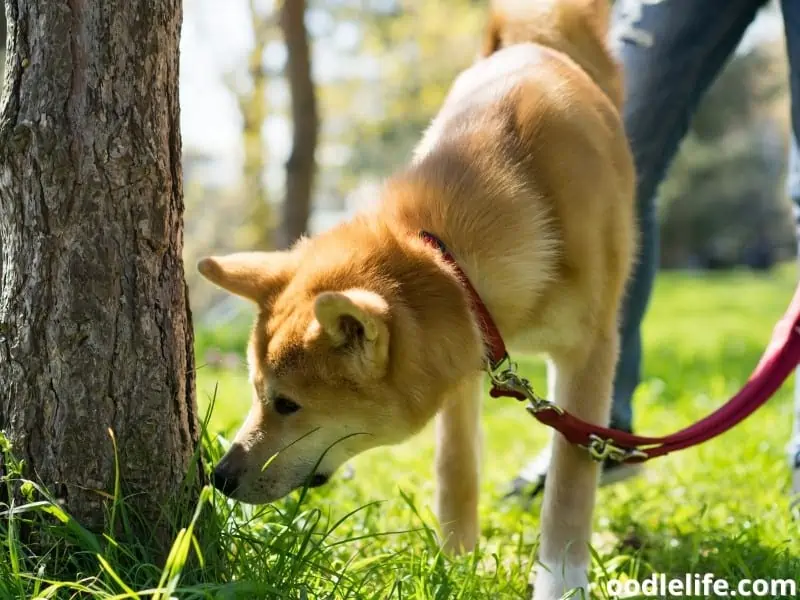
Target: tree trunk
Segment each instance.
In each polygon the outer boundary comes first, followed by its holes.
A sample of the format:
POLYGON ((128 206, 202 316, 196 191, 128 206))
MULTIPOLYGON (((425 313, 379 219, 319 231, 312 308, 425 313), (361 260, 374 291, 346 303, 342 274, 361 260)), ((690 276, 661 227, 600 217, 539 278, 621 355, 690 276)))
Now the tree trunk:
POLYGON ((178 49, 182 13, 180 0, 134 0, 115 2, 9 0, 7 5, 10 28, 8 85, 0 105, 0 428, 11 440, 14 454, 25 461, 27 476, 44 483, 85 525, 95 528, 103 524, 103 492, 113 492, 115 458, 108 429, 116 433, 122 489, 144 518, 154 518, 171 495, 180 489, 199 439, 194 396, 193 337, 182 263, 183 209, 178 93, 178 49))
POLYGON ((286 248, 307 231, 315 171, 315 152, 317 143, 319 124, 314 84, 312 79, 309 41, 304 21, 306 2, 302 0, 285 0, 282 7, 281 22, 288 55, 287 72, 291 94, 291 103, 293 126, 293 145, 290 157, 286 165, 286 192, 283 223, 279 245, 286 248))
POLYGON ((5 49, 7 36, 6 27, 6 20, 4 7, 0 7, 0 31, 0 93, 2 93, 3 87, 5 55, 5 49))

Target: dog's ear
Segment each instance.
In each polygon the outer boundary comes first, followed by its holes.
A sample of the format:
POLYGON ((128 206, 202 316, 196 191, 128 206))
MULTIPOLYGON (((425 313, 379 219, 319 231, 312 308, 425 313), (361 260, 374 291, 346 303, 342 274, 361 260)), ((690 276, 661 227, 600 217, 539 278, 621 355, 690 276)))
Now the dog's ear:
POLYGON ((354 289, 342 292, 324 292, 317 295, 314 305, 315 321, 322 333, 328 337, 334 347, 348 349, 348 354, 355 362, 354 367, 366 377, 378 377, 384 373, 388 362, 389 332, 388 322, 390 313, 388 303, 379 294, 365 290, 354 289))
POLYGON ((197 263, 198 271, 207 279, 226 290, 262 305, 268 304, 289 282, 297 269, 297 258, 294 252, 284 251, 275 252, 245 252, 204 258, 197 263))

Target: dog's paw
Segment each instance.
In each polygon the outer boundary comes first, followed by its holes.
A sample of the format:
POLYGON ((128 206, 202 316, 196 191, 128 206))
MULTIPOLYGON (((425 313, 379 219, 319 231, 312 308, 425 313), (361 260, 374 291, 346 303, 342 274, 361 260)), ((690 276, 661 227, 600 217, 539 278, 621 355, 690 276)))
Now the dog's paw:
POLYGON ((441 548, 446 554, 454 556, 465 554, 473 551, 477 545, 478 535, 477 525, 468 524, 470 525, 461 524, 461 527, 451 527, 443 526, 438 540, 441 548))
POLYGON ((574 566, 562 563, 548 561, 537 565, 534 583, 533 600, 558 600, 562 598, 568 598, 576 600, 589 600, 587 566, 574 566))

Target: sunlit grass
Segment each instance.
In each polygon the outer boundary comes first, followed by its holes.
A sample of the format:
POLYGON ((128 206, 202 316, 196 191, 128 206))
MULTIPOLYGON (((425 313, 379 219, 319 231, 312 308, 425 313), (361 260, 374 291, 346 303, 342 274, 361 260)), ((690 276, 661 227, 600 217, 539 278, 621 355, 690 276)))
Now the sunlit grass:
MULTIPOLYGON (((478 552, 454 560, 441 554, 435 540, 435 520, 431 514, 433 441, 430 428, 404 445, 375 450, 353 461, 356 475, 269 506, 255 508, 232 502, 205 490, 194 513, 184 510, 183 529, 166 564, 133 540, 88 532, 52 502, 0 509, 0 598, 58 597, 131 598, 443 598, 525 598, 539 531, 537 502, 530 509, 501 499, 507 483, 549 435, 512 400, 485 400, 485 445, 481 504, 482 534, 478 552), (48 522, 47 534, 58 542, 44 555, 19 542, 21 527, 48 522)), ((675 574, 711 572, 726 579, 800 577, 800 527, 790 517, 785 447, 792 426, 791 385, 787 384, 769 404, 733 431, 705 445, 650 462, 643 477, 600 492, 595 522, 596 575, 642 577, 652 572, 675 574)), ((661 275, 645 329, 645 378, 635 400, 637 431, 666 435, 715 409, 744 383, 794 290, 795 268, 787 267, 765 277, 746 273, 698 277, 682 274, 661 275)), ((213 463, 222 451, 216 435, 230 436, 249 407, 250 393, 244 366, 226 372, 203 367, 198 373, 198 394, 202 408, 218 390, 206 437, 206 452, 213 463)), ((544 370, 536 360, 523 360, 523 368, 544 391, 544 370)), ((119 498, 116 505, 117 531, 126 532, 125 520, 136 520, 119 498)))

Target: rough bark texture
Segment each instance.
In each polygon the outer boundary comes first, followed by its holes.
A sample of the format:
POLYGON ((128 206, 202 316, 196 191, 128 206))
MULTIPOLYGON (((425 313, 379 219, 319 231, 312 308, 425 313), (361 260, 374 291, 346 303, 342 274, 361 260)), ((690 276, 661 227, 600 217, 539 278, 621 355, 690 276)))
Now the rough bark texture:
POLYGON ((4 77, 5 51, 7 35, 6 26, 5 7, 0 5, 0 94, 4 88, 3 81, 4 77))
POLYGON ((286 193, 283 220, 279 242, 280 246, 287 247, 307 231, 315 171, 315 152, 317 144, 319 124, 315 91, 312 79, 309 41, 304 21, 306 2, 302 0, 284 0, 281 16, 281 24, 288 53, 287 72, 290 87, 293 128, 293 145, 291 154, 286 166, 286 193))
POLYGON ((182 14, 180 0, 130 0, 123 2, 90 2, 86 0, 8 0, 9 50, 7 86, 0 108, 0 427, 11 439, 15 454, 27 462, 27 474, 45 483, 85 524, 95 527, 103 523, 103 497, 94 490, 113 491, 115 466, 108 428, 116 432, 123 489, 145 516, 156 516, 160 506, 181 484, 199 438, 195 405, 191 323, 181 258, 183 208, 178 93, 178 46, 182 14))

